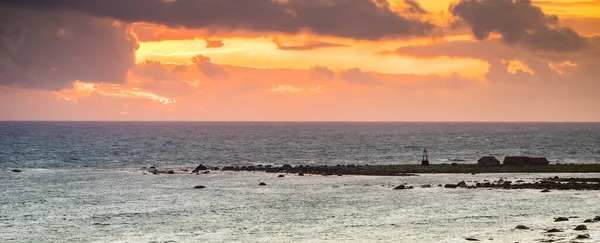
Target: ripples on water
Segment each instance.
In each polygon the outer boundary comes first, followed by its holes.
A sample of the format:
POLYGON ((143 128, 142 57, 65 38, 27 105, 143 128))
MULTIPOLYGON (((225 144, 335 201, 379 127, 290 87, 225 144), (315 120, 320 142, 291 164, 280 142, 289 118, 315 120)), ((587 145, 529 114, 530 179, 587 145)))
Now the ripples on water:
POLYGON ((346 123, 332 122, 328 123, 260 122, 0 122, 0 163, 2 167, 34 167, 38 168, 91 166, 113 168, 146 166, 150 164, 160 165, 191 165, 199 163, 222 165, 227 164, 267 163, 282 164, 365 164, 418 163, 423 147, 429 148, 431 163, 474 162, 481 156, 492 155, 502 158, 507 155, 543 156, 555 163, 600 163, 600 123, 346 123))

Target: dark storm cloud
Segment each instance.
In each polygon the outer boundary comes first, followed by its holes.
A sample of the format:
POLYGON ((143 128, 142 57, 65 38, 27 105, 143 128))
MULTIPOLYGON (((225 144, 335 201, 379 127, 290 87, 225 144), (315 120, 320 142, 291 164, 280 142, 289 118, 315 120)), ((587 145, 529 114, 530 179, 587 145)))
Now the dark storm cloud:
POLYGON ((111 19, 91 18, 86 15, 60 11, 47 12, 19 9, 0 5, 0 85, 34 89, 60 90, 67 87, 71 87, 73 82, 77 80, 89 82, 124 83, 129 69, 135 65, 135 58, 134 53, 137 48, 137 44, 132 36, 128 32, 128 25, 115 25, 111 19))
POLYGON ((148 22, 166 25, 172 27, 199 28, 241 29, 262 32, 275 32, 293 34, 306 29, 318 34, 365 40, 374 40, 386 38, 417 36, 425 36, 436 27, 431 23, 405 17, 391 10, 387 5, 369 0, 292 0, 285 1, 265 0, 177 0, 170 1, 160 0, 52 0, 5 0, 1 3, 22 7, 51 10, 73 10, 130 22, 148 22))
POLYGON ((576 51, 586 46, 586 40, 572 29, 568 27, 558 26, 558 17, 551 15, 545 15, 539 7, 533 6, 531 0, 463 0, 451 6, 450 11, 453 15, 458 17, 466 24, 471 27, 474 37, 480 40, 484 40, 488 38, 491 32, 495 32, 500 34, 504 42, 511 45, 522 44, 532 49, 548 51, 576 51))

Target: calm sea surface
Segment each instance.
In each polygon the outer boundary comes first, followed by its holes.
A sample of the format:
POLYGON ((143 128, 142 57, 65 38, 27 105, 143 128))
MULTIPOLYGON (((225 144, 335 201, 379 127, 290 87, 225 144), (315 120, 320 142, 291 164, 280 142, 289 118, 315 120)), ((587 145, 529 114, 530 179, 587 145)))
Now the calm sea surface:
POLYGON ((0 122, 0 166, 4 168, 69 168, 76 167, 133 168, 142 166, 193 165, 200 163, 215 165, 248 164, 365 164, 418 163, 424 146, 429 149, 431 163, 474 163, 480 156, 493 155, 501 159, 507 155, 545 156, 553 163, 600 163, 600 123, 368 123, 270 122, 0 122))

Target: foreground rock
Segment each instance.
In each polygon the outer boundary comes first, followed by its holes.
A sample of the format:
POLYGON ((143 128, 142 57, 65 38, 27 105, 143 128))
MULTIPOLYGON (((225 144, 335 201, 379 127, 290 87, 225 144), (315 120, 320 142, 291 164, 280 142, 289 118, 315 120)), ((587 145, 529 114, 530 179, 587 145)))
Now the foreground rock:
POLYGON ((570 220, 566 217, 558 217, 553 221, 556 222, 568 221, 570 220))

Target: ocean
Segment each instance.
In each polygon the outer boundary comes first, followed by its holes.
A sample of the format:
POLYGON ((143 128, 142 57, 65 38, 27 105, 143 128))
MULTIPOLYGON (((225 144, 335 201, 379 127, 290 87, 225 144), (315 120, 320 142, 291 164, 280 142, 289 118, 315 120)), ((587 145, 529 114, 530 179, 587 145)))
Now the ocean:
POLYGON ((505 156, 525 155, 548 158, 551 163, 600 163, 600 123, 383 123, 341 122, 0 122, 0 166, 8 168, 75 168, 79 167, 132 168, 152 165, 163 166, 208 164, 217 166, 255 164, 315 164, 324 165, 347 164, 407 164, 420 162, 422 150, 427 147, 431 163, 475 163, 478 158, 488 155, 495 156, 501 160, 505 156))
POLYGON ((474 163, 480 156, 493 155, 499 158, 508 155, 545 156, 553 163, 600 163, 600 123, 327 123, 219 122, 0 122, 0 242, 383 242, 466 242, 468 237, 484 242, 575 242, 578 234, 589 234, 590 238, 580 242, 600 242, 600 222, 587 223, 582 222, 600 215, 600 191, 554 191, 543 193, 537 190, 467 189, 449 189, 437 186, 445 183, 494 181, 499 179, 530 181, 554 176, 567 177, 600 177, 600 173, 566 174, 424 174, 417 176, 330 176, 283 174, 251 172, 213 171, 209 174, 192 174, 178 169, 195 166, 200 163, 213 166, 255 164, 395 164, 418 163, 424 146, 429 150, 431 163, 474 163), (151 165, 161 168, 176 168, 177 174, 152 175, 139 168, 151 165), (416 187, 409 190, 392 190, 402 184, 416 187), (569 217, 569 221, 554 223, 554 217, 569 217), (588 230, 574 231, 575 226, 585 224, 588 230), (514 229, 518 225, 526 225, 528 230, 514 229), (547 233, 552 227, 563 232, 547 233), (205 189, 193 189, 202 184, 205 189), (432 188, 422 188, 426 183, 432 188))

